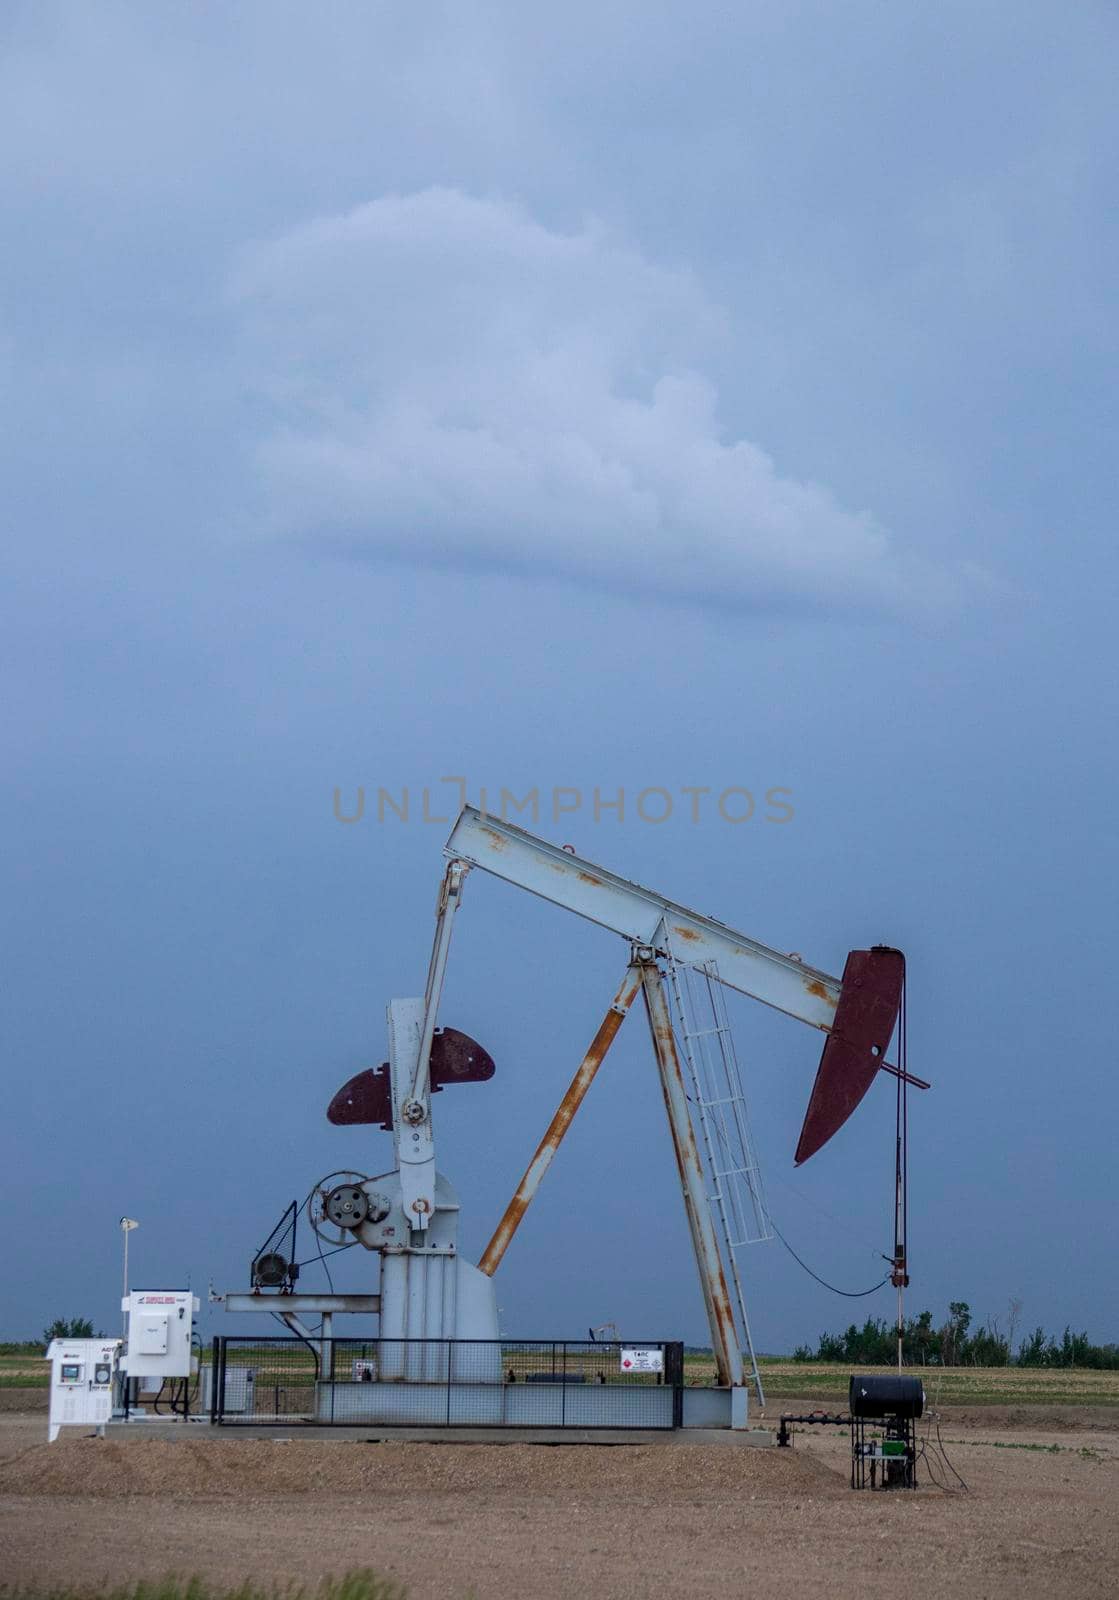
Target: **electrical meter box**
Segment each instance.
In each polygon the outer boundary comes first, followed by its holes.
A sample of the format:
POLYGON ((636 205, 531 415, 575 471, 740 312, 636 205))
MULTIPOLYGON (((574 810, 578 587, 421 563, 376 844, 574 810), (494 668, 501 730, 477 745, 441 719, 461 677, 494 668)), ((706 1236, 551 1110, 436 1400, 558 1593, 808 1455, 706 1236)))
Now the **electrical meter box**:
POLYGON ((50 1408, 48 1442, 55 1442, 63 1425, 91 1425, 101 1433, 112 1414, 113 1392, 121 1339, 103 1339, 52 1340, 46 1355, 51 1362, 50 1408))
POLYGON ((192 1346, 193 1318, 199 1307, 199 1300, 188 1292, 135 1291, 122 1300, 122 1308, 127 1314, 127 1349, 121 1360, 122 1370, 130 1377, 159 1378, 189 1377, 192 1373, 192 1346))
POLYGON ((148 1356, 163 1356, 167 1354, 169 1316, 165 1313, 157 1316, 146 1315, 136 1318, 134 1323, 130 1323, 130 1346, 134 1345, 137 1354, 148 1356))

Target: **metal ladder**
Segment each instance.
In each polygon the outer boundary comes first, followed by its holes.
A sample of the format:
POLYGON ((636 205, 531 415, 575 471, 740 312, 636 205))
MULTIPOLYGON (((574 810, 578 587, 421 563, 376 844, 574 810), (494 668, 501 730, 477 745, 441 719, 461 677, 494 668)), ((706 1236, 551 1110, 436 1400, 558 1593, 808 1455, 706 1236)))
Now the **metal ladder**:
POLYGON ((760 1168, 750 1127, 747 1105, 716 962, 694 965, 678 960, 670 948, 667 965, 675 1013, 678 1040, 692 1084, 693 1123, 697 1123, 705 1157, 708 1188, 707 1203, 729 1265, 743 1338, 743 1358, 748 1357, 758 1403, 764 1407, 765 1397, 749 1323, 737 1254, 744 1245, 772 1238, 760 1168))

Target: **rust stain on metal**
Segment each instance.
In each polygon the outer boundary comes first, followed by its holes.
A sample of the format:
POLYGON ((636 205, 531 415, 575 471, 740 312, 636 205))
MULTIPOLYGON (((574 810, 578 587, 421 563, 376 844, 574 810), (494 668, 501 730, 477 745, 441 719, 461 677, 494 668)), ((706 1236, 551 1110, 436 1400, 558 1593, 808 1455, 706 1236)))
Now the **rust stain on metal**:
POLYGON ((679 935, 681 939, 690 942, 702 942, 702 936, 694 930, 682 925, 673 925, 673 932, 679 935))
POLYGON ((589 1047, 478 1264, 479 1270, 490 1277, 495 1272, 593 1080, 641 985, 640 973, 630 967, 623 983, 589 1047))
POLYGON ((480 831, 484 834, 490 845, 494 850, 503 851, 508 848, 508 840, 496 830, 483 827, 480 831))
POLYGON ((578 874, 579 880, 594 886, 601 886, 603 880, 589 873, 581 870, 578 874))
POLYGON ((808 993, 821 999, 825 1000, 829 1000, 830 996, 826 987, 820 980, 811 980, 805 986, 808 993))
POLYGON ((686 1108, 688 1095, 671 1020, 663 994, 659 970, 654 965, 645 969, 643 981, 647 1012, 660 1068, 661 1084, 688 1217, 700 1270, 710 1322, 718 1383, 726 1385, 732 1381, 731 1352, 738 1348, 735 1321, 723 1264, 713 1233, 704 1224, 705 1191, 702 1164, 691 1121, 685 1109, 681 1119, 674 1116, 670 1080, 686 1108))

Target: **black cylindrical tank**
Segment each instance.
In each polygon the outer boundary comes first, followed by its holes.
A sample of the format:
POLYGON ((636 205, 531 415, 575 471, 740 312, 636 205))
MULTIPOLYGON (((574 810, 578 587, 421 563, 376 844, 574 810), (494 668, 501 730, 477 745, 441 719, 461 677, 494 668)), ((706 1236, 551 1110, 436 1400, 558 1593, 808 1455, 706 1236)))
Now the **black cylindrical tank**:
POLYGON ((855 1375, 851 1377, 849 1391, 849 1408, 852 1416, 866 1418, 893 1416, 919 1419, 923 1412, 925 1396, 922 1381, 917 1378, 891 1374, 887 1375, 855 1375))

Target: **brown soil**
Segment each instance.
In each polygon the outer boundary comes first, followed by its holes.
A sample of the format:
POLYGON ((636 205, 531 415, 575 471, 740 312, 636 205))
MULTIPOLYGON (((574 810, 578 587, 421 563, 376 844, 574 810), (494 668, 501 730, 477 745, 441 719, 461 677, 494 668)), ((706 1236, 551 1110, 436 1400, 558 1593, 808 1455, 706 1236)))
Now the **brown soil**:
POLYGON ((13 1387, 0 1387, 0 1413, 21 1413, 31 1411, 46 1411, 49 1407, 49 1391, 46 1386, 21 1388, 13 1387))
POLYGON ((712 1455, 718 1456, 720 1491, 737 1496, 763 1488, 786 1494, 799 1490, 820 1494, 842 1493, 842 1485, 824 1465, 801 1452, 713 1447, 696 1449, 655 1444, 639 1446, 433 1445, 389 1442, 363 1445, 341 1437, 335 1442, 240 1439, 166 1441, 62 1436, 52 1447, 40 1444, 0 1465, 0 1496, 210 1499, 342 1495, 368 1504, 372 1498, 419 1489, 431 1496, 456 1496, 464 1492, 615 1498, 633 1492, 663 1495, 670 1500, 703 1486, 712 1455))
POLYGON ((909 1596, 958 1596, 967 1600, 1114 1595, 1119 1567, 1119 1429, 973 1426, 956 1417, 941 1424, 954 1464, 971 1485, 971 1495, 946 1496, 925 1481, 917 1494, 853 1494, 846 1484, 846 1440, 839 1430, 800 1435, 790 1452, 664 1442, 622 1447, 365 1443, 345 1434, 328 1441, 197 1437, 174 1440, 64 1437, 52 1447, 43 1443, 44 1418, 0 1418, 0 1570, 7 1581, 79 1582, 197 1572, 230 1584, 243 1577, 306 1579, 364 1564, 405 1582, 413 1600, 565 1600, 586 1594, 608 1600, 736 1595, 909 1600, 909 1596))

